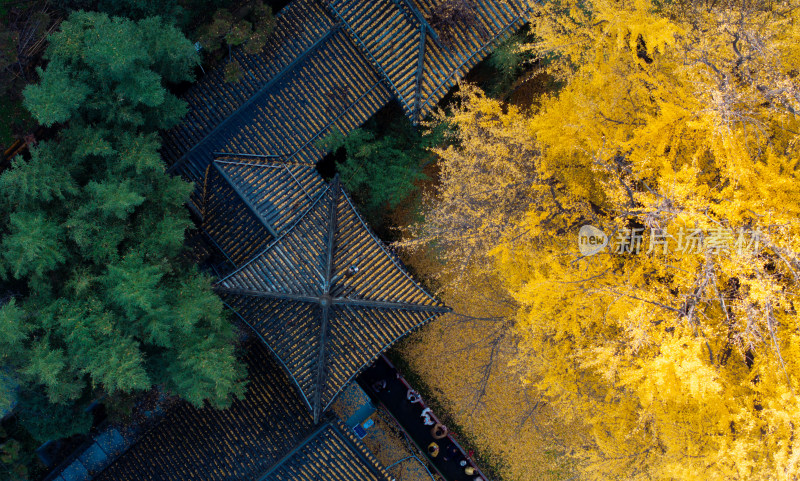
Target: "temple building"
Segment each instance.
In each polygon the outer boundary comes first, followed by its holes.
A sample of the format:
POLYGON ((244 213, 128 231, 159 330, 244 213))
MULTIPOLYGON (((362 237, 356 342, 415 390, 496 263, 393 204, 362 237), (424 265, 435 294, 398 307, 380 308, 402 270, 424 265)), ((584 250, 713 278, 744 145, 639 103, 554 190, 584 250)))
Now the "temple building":
POLYGON ((218 278, 214 287, 248 335, 245 344, 248 384, 246 396, 226 410, 199 409, 180 401, 158 414, 157 420, 130 439, 113 430, 98 437, 89 449, 47 479, 60 481, 281 480, 388 480, 390 475, 346 424, 329 409, 344 388, 396 341, 449 309, 413 280, 399 260, 371 231, 336 178, 326 183, 314 167, 326 153, 315 144, 334 130, 344 133, 354 130, 394 98, 411 121, 417 124, 471 68, 526 21, 526 10, 522 0, 475 0, 475 23, 447 33, 435 30, 429 22, 437 0, 295 0, 278 13, 276 27, 262 52, 252 55, 236 49, 232 54, 246 72, 240 82, 225 83, 222 68, 208 73, 184 95, 190 110, 182 124, 167 133, 162 154, 171 165, 170 171, 197 184, 190 206, 203 233, 223 261, 214 267, 218 278))

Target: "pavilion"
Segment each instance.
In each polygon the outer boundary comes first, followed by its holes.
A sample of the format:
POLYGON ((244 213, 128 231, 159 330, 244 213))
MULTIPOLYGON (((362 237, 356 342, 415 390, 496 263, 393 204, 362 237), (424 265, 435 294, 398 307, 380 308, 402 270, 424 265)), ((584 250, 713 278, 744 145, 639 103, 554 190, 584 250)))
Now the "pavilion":
POLYGON ((395 98, 411 121, 417 124, 474 65, 525 22, 524 0, 475 0, 475 25, 456 27, 448 42, 428 21, 438 0, 294 0, 278 14, 276 28, 262 52, 252 55, 236 49, 232 55, 246 70, 241 82, 225 83, 221 67, 205 76, 184 95, 190 110, 183 122, 167 133, 162 154, 171 165, 170 171, 197 184, 190 206, 205 237, 223 259, 215 289, 248 333, 245 342, 249 384, 245 398, 223 411, 176 403, 147 431, 107 454, 98 442, 100 454, 81 456, 48 479, 60 481, 87 480, 357 480, 387 480, 388 473, 343 422, 328 410, 340 392, 394 342, 449 309, 413 280, 397 257, 370 231, 337 178, 326 183, 314 167, 325 154, 315 143, 336 129, 347 134, 395 98))

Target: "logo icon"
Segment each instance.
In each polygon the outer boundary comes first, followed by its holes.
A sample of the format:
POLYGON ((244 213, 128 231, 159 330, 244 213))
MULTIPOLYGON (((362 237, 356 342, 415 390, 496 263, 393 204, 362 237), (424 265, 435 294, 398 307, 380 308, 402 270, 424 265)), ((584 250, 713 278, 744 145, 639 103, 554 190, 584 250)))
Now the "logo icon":
POLYGON ((579 250, 583 256, 590 256, 599 252, 608 245, 608 237, 599 229, 590 225, 585 225, 580 228, 578 238, 578 244, 579 250))

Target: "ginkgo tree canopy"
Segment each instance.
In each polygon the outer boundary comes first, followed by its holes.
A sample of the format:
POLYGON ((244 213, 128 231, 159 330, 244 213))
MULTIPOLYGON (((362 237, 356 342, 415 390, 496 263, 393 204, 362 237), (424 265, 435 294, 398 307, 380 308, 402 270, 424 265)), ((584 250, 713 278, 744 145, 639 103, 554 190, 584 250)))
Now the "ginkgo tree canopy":
POLYGON ((798 433, 800 361, 797 306, 800 269, 800 191, 798 175, 800 36, 797 2, 597 1, 590 3, 566 1, 542 4, 534 21, 547 74, 564 82, 562 89, 542 97, 529 112, 503 104, 467 87, 448 121, 456 126, 457 144, 441 151, 443 184, 416 231, 421 239, 436 239, 451 270, 482 270, 499 279, 516 305, 514 332, 519 338, 514 366, 522 380, 558 411, 564 423, 578 422, 586 428, 558 446, 585 479, 795 479, 800 468, 798 433), (611 245, 590 257, 580 255, 577 235, 583 225, 592 225, 609 235, 611 245), (633 235, 642 247, 638 252, 617 246, 633 235), (692 232, 698 248, 679 248, 692 232), (669 245, 653 244, 667 234, 669 245))

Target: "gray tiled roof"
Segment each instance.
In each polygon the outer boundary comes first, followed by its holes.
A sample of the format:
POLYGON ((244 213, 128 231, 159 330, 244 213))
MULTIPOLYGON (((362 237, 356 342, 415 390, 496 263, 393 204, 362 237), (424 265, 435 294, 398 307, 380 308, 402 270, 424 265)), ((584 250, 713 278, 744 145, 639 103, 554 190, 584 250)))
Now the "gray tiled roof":
POLYGON ((394 342, 407 333, 448 309, 428 293, 409 276, 400 262, 367 227, 340 186, 337 178, 317 195, 313 202, 291 227, 259 254, 217 284, 218 291, 233 310, 258 333, 283 364, 299 387, 306 403, 317 419, 349 381, 394 342))
POLYGON ((315 143, 334 129, 347 134, 396 97, 413 123, 431 111, 458 80, 524 21, 523 0, 475 0, 477 28, 461 28, 452 45, 444 45, 426 22, 435 0, 295 0, 278 14, 276 29, 261 52, 251 55, 235 48, 232 57, 241 64, 245 74, 240 82, 226 83, 221 67, 205 75, 184 95, 190 110, 183 123, 166 133, 162 153, 174 172, 199 185, 192 202, 202 217, 203 229, 237 269, 216 286, 227 303, 262 341, 247 345, 249 384, 247 396, 226 410, 198 409, 182 402, 171 408, 160 422, 104 469, 92 447, 79 457, 93 470, 103 469, 95 479, 103 481, 237 480, 314 481, 386 479, 386 471, 341 424, 322 414, 346 384, 394 341, 447 309, 410 278, 399 261, 367 227, 336 180, 326 185, 313 168, 325 153, 315 143))
POLYGON ((111 465, 93 478, 99 481, 171 481, 175 480, 232 481, 258 480, 270 473, 266 479, 285 481, 305 479, 292 476, 289 467, 305 463, 310 470, 315 466, 332 466, 329 471, 319 470, 312 479, 320 481, 340 481, 344 479, 386 480, 385 472, 362 444, 341 430, 333 420, 324 420, 323 424, 316 426, 308 412, 297 398, 297 391, 260 342, 254 341, 248 347, 246 357, 249 381, 245 398, 234 402, 230 408, 222 411, 209 408, 198 409, 182 401, 169 410, 163 418, 111 465), (303 445, 314 449, 302 450, 303 445))
POLYGON ((281 233, 286 231, 302 212, 306 210, 326 185, 314 168, 305 164, 279 163, 261 163, 249 158, 228 156, 214 161, 209 168, 203 188, 201 211, 203 216, 203 228, 232 262, 236 266, 243 264, 262 250, 281 233))

